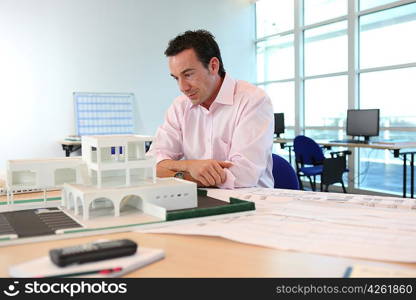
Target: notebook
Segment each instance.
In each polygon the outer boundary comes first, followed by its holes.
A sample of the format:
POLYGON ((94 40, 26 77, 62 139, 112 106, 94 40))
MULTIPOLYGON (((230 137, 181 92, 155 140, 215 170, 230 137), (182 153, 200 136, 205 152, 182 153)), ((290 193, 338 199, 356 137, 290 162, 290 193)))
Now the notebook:
POLYGON ((76 265, 72 265, 65 267, 59 267, 54 264, 47 255, 36 259, 9 267, 9 273, 11 277, 29 277, 33 278, 56 277, 92 277, 96 278, 103 277, 118 277, 128 273, 164 258, 165 254, 163 249, 156 249, 139 247, 137 251, 134 255, 112 259, 76 265))

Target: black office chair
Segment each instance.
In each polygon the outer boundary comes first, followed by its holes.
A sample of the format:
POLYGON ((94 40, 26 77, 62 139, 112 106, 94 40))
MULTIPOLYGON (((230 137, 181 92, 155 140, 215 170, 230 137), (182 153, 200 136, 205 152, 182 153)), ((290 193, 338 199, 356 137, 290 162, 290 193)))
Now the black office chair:
POLYGON ((336 157, 325 158, 323 162, 323 167, 321 177, 321 191, 323 190, 323 186, 325 186, 325 192, 328 192, 329 185, 337 183, 341 183, 342 188, 344 193, 347 193, 346 189, 343 182, 343 173, 350 171, 346 167, 346 155, 340 155, 336 157))
POLYGON ((296 170, 302 190, 303 188, 301 177, 305 176, 309 179, 312 190, 316 191, 316 176, 321 176, 321 182, 320 189, 322 192, 325 185, 325 191, 328 191, 328 186, 335 183, 341 183, 344 193, 347 192, 343 182, 343 174, 349 171, 346 167, 346 155, 351 154, 350 150, 331 152, 331 158, 326 158, 321 147, 312 139, 301 134, 294 139, 294 148, 296 163, 296 170))

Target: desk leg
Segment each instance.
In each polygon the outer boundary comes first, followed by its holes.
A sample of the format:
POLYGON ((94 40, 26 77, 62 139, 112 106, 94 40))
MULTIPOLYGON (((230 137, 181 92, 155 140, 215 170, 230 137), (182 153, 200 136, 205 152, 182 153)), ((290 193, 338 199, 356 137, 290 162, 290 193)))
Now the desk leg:
POLYGON ((292 148, 293 147, 289 146, 289 164, 292 165, 292 148))
POLYGON ((407 184, 407 155, 405 154, 403 154, 403 198, 406 198, 407 190, 406 192, 407 184))
POLYGON ((411 184, 411 198, 414 198, 414 153, 411 153, 411 181, 410 186, 411 184))
POLYGON ((70 157, 70 154, 75 151, 76 151, 82 147, 78 145, 62 145, 63 150, 65 151, 65 155, 66 157, 70 157))
POLYGON ((65 151, 65 155, 66 157, 70 157, 70 153, 72 152, 72 145, 62 145, 63 150, 65 151))

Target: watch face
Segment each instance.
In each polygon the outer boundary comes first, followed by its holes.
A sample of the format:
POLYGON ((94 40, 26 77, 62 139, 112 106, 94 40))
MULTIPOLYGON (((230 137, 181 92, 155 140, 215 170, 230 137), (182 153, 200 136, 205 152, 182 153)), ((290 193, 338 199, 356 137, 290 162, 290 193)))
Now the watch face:
POLYGON ((173 176, 176 178, 184 179, 184 173, 182 172, 178 172, 173 176))

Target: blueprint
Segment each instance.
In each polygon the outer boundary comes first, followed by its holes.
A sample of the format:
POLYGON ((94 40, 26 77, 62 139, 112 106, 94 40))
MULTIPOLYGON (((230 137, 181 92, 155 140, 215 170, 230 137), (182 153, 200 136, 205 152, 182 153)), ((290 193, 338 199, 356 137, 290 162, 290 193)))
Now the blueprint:
POLYGON ((234 197, 255 202, 256 212, 250 215, 229 215, 219 218, 174 225, 169 225, 159 228, 148 229, 142 228, 139 232, 166 233, 217 236, 240 242, 273 248, 329 255, 399 262, 416 262, 416 203, 414 199, 345 194, 325 193, 272 189, 251 188, 234 190, 208 189, 208 195, 223 200, 234 197))

